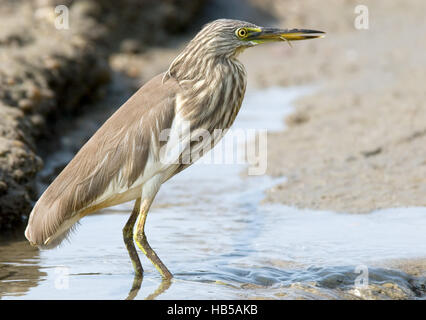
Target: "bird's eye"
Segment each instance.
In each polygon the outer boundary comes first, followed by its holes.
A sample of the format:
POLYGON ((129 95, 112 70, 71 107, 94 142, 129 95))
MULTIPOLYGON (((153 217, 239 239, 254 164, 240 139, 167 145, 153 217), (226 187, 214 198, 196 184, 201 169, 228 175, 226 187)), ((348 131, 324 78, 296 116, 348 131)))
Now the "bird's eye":
POLYGON ((247 35, 247 30, 245 28, 241 28, 236 31, 237 36, 241 38, 245 38, 247 35))

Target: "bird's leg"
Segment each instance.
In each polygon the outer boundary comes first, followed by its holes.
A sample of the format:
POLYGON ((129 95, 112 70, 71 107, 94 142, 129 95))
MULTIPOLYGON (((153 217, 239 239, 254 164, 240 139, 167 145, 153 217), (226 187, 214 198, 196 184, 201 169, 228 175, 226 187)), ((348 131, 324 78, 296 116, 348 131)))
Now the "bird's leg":
POLYGON ((125 244, 133 265, 135 272, 135 282, 137 278, 141 278, 143 275, 143 269, 140 260, 133 242, 133 229, 140 211, 141 198, 138 198, 135 202, 135 204, 131 214, 126 224, 123 229, 123 237, 125 244))
POLYGON ((173 277, 171 273, 163 263, 152 248, 150 246, 147 240, 144 230, 147 214, 152 202, 152 199, 148 200, 143 200, 141 204, 139 219, 137 224, 137 228, 136 233, 134 237, 135 241, 138 246, 157 269, 160 273, 164 279, 168 280, 173 277))

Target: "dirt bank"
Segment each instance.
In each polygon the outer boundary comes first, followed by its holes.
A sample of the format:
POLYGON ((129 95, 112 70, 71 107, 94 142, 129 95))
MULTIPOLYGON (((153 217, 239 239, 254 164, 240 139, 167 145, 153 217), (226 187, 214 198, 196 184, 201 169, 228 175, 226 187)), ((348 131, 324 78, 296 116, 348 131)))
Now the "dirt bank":
MULTIPOLYGON (((421 36, 426 32, 425 3, 421 1, 362 1, 369 8, 369 30, 357 30, 354 26, 356 1, 329 1, 325 2, 311 1, 284 1, 256 2, 262 9, 270 5, 283 26, 314 28, 328 32, 325 39, 295 44, 292 50, 285 46, 274 46, 264 50, 262 62, 251 68, 248 62, 249 76, 252 84, 256 86, 312 84, 318 86, 315 93, 296 102, 296 112, 285 120, 288 128, 285 132, 270 134, 268 138, 268 173, 274 176, 285 176, 288 180, 268 191, 266 201, 277 202, 301 207, 359 213, 387 207, 426 206, 426 108, 425 104, 426 98, 426 43, 421 36)), ((260 52, 248 51, 243 60, 252 61, 260 52)))
POLYGON ((31 209, 36 194, 34 181, 36 173, 41 169, 43 162, 40 157, 41 143, 46 143, 59 132, 55 129, 55 124, 58 119, 71 118, 78 112, 83 100, 96 99, 96 89, 110 80, 110 70, 107 59, 113 50, 142 51, 148 46, 162 43, 170 34, 174 34, 185 27, 203 2, 202 0, 142 1, 127 0, 118 2, 110 1, 60 1, 54 0, 20 1, 2 1, 0 11, 0 230, 9 229, 19 225, 31 209), (69 28, 59 29, 55 26, 56 17, 55 6, 60 4, 65 5, 69 8, 69 28))

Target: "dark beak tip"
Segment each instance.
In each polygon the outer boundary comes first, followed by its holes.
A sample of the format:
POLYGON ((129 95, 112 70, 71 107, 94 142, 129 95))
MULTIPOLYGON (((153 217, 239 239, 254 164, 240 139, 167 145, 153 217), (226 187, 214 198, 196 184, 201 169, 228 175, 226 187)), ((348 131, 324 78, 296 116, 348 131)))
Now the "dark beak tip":
POLYGON ((303 29, 299 31, 306 34, 326 34, 326 32, 317 30, 306 30, 303 29))

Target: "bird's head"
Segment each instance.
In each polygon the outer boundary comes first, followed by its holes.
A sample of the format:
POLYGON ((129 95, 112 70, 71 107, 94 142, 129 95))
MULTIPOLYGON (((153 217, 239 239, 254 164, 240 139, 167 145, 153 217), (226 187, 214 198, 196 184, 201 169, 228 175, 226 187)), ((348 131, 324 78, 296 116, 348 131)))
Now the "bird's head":
POLYGON ((227 19, 218 19, 206 25, 202 29, 192 41, 201 46, 211 54, 233 56, 237 54, 246 48, 261 44, 271 42, 304 40, 324 37, 325 33, 321 31, 302 29, 284 29, 260 27, 251 23, 243 21, 227 19))
POLYGON ((240 52, 249 47, 268 42, 287 41, 303 40, 307 39, 320 38, 324 36, 324 32, 304 29, 281 29, 260 27, 251 23, 242 21, 226 19, 218 19, 204 26, 200 32, 195 36, 181 53, 172 63, 167 71, 166 76, 172 76, 178 79, 194 79, 201 76, 205 70, 210 71, 215 65, 214 61, 218 59, 231 59, 236 57, 240 52), (193 66, 199 66, 197 69, 193 66))

